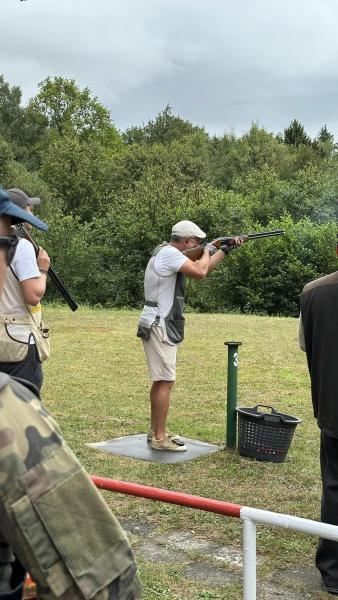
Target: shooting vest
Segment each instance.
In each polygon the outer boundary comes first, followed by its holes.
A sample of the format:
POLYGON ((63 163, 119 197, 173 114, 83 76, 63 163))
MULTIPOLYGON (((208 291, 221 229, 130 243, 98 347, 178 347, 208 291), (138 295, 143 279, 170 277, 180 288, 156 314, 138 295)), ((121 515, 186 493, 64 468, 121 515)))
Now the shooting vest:
MULTIPOLYGON (((176 278, 172 305, 168 314, 163 318, 167 335, 170 341, 174 344, 178 344, 184 340, 184 331, 185 319, 183 315, 184 305, 184 287, 185 279, 183 273, 178 272, 168 276, 176 278)), ((145 298, 144 306, 158 308, 158 293, 161 280, 166 278, 157 274, 154 264, 156 256, 167 243, 158 246, 153 250, 152 255, 147 267, 147 275, 154 283, 150 298, 145 298)), ((151 327, 155 325, 160 325, 161 315, 158 313, 152 323, 143 325, 141 317, 137 332, 137 336, 144 339, 149 339, 151 327)))
POLYGON ((42 322, 41 315, 41 305, 36 306, 32 306, 25 303, 19 281, 11 268, 7 269, 5 285, 8 296, 14 300, 16 305, 19 304, 25 308, 26 314, 11 314, 5 311, 3 303, 0 297, 0 362, 21 362, 26 358, 30 342, 32 337, 34 338, 41 363, 48 358, 50 353, 50 349, 49 328, 42 322), (28 330, 28 341, 26 342, 16 338, 11 332, 12 327, 21 325, 25 326, 28 330))

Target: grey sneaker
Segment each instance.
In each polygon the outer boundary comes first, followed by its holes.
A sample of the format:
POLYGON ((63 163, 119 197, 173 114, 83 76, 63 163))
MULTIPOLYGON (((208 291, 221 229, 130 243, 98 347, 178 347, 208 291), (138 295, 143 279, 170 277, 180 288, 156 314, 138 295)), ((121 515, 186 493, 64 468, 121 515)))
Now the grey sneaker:
POLYGON ((182 441, 178 442, 172 437, 167 434, 164 438, 159 440, 152 436, 151 444, 151 448, 155 450, 167 451, 180 452, 186 451, 187 447, 182 441))
MULTIPOLYGON (((173 439, 179 444, 184 445, 184 442, 183 442, 181 437, 177 434, 174 434, 168 431, 167 434, 167 436, 173 439)), ((154 433, 150 428, 147 434, 147 442, 151 443, 154 433)))

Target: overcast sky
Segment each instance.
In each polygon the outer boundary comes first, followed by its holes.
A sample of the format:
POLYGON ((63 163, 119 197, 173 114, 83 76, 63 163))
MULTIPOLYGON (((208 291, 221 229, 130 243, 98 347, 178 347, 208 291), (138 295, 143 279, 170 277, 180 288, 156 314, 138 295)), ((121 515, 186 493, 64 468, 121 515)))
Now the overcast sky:
POLYGON ((231 130, 240 135, 249 129, 252 122, 257 122, 270 131, 280 132, 295 118, 301 121, 310 135, 314 136, 324 124, 338 138, 338 4, 337 0, 26 0, 0 0, 1 43, 0 48, 0 72, 11 85, 20 85, 25 103, 38 92, 38 83, 47 77, 56 75, 75 79, 79 88, 88 87, 111 112, 112 119, 119 129, 145 124, 169 103, 174 113, 218 135, 231 130))

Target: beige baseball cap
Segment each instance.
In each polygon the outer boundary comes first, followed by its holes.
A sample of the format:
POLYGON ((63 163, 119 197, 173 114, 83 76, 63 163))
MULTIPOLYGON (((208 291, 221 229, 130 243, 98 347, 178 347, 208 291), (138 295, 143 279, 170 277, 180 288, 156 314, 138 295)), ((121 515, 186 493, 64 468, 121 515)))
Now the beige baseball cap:
POLYGON ((201 239, 206 238, 206 233, 201 230, 194 222, 187 220, 182 220, 174 225, 172 228, 172 234, 181 237, 195 237, 201 239))

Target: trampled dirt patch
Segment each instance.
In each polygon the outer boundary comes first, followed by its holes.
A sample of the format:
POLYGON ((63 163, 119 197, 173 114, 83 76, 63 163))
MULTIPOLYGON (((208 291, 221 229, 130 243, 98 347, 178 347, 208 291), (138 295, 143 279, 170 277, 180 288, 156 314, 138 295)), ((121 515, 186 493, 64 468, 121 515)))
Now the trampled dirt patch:
MULTIPOLYGON (((135 553, 145 562, 167 564, 178 562, 185 565, 184 576, 187 580, 201 582, 211 587, 224 589, 229 584, 242 583, 242 576, 243 558, 241 549, 218 545, 214 542, 198 537, 194 532, 186 532, 174 531, 164 536, 156 531, 156 526, 148 523, 133 521, 121 520, 122 525, 127 533, 132 536, 135 542, 135 553)), ((307 568, 299 566, 272 573, 269 579, 257 582, 257 597, 261 600, 315 600, 323 590, 320 577, 315 568, 307 568)), ((265 558, 257 555, 257 563, 262 564, 265 558)))

